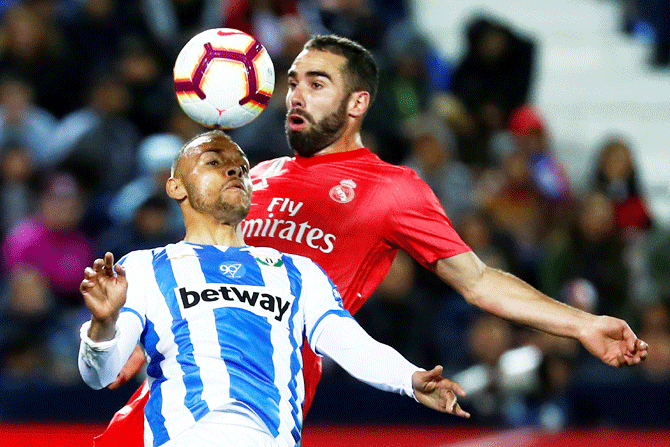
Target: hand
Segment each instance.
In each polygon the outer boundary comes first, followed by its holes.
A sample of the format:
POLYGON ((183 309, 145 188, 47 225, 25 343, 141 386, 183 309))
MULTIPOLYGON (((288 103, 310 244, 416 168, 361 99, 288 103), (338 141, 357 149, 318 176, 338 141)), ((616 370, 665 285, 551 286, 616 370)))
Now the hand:
POLYGON ((116 389, 127 382, 139 372, 146 360, 145 354, 141 346, 137 345, 128 360, 115 380, 107 387, 110 389, 116 389))
POLYGON ((103 259, 96 259, 91 267, 86 268, 84 274, 85 278, 80 285, 80 291, 84 298, 85 303, 92 315, 92 328, 89 332, 89 337, 93 331, 93 325, 113 326, 126 299, 127 281, 123 267, 114 263, 114 256, 108 251, 103 259))
POLYGON ((449 380, 441 376, 443 370, 442 366, 438 365, 429 371, 418 371, 413 374, 412 379, 412 383, 416 399, 421 403, 428 407, 439 411, 453 414, 462 417, 469 418, 470 414, 462 409, 457 400, 457 394, 462 397, 466 396, 465 392, 458 383, 449 380))
POLYGON ((585 328, 579 338, 581 342, 587 350, 607 364, 615 367, 635 365, 646 359, 648 347, 647 343, 638 339, 625 321, 615 318, 607 316, 596 316, 591 325, 585 328))

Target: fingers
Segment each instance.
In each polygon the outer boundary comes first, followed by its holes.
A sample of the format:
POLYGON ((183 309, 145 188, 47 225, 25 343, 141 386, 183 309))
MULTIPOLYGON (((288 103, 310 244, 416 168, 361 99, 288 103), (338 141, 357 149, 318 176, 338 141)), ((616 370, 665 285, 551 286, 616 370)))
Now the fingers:
POLYGON ((466 397, 467 394, 466 393, 457 382, 452 382, 452 391, 456 394, 462 397, 466 397))
POLYGON ((119 273, 119 268, 114 263, 114 255, 110 252, 106 252, 103 259, 99 258, 95 260, 92 267, 94 272, 99 273, 103 273, 107 276, 114 276, 119 273))
POLYGON ((451 402, 447 408, 447 412, 455 415, 460 417, 469 418, 471 415, 460 407, 456 394, 453 391, 449 393, 452 397, 451 402))
POLYGON ((641 354, 643 358, 646 358, 648 348, 648 344, 642 340, 638 339, 636 343, 636 347, 637 349, 641 354))
POLYGON ((625 325, 623 332, 623 336, 625 341, 628 348, 631 352, 635 351, 637 342, 638 339, 634 333, 627 324, 624 323, 625 325))
POLYGON ((110 252, 106 252, 104 258, 104 264, 105 268, 109 271, 113 271, 114 262, 114 258, 112 253, 110 252))
POLYGON ((80 292, 84 292, 94 287, 95 284, 94 281, 96 273, 91 267, 86 267, 84 273, 84 280, 80 284, 80 292))

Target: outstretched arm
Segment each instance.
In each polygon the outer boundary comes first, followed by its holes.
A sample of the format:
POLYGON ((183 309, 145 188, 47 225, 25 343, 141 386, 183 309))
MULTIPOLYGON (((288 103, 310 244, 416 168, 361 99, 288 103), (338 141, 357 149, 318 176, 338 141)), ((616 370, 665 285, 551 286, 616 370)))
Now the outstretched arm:
POLYGON ((379 389, 412 396, 419 402, 430 408, 462 417, 470 417, 470 414, 462 410, 456 399, 456 395, 465 396, 464 392, 458 384, 441 376, 442 367, 438 366, 427 372, 412 364, 391 347, 380 343, 371 338, 358 324, 353 318, 333 315, 328 315, 319 324, 319 334, 312 342, 316 352, 330 357, 355 378, 379 389))
POLYGON ((554 335, 569 337, 579 340, 587 350, 607 364, 614 366, 636 365, 647 357, 647 344, 638 339, 625 321, 607 316, 597 316, 580 310, 554 300, 511 274, 487 266, 472 252, 467 252, 452 257, 439 260, 434 271, 442 280, 448 283, 463 295, 465 299, 483 310, 498 316, 554 335))

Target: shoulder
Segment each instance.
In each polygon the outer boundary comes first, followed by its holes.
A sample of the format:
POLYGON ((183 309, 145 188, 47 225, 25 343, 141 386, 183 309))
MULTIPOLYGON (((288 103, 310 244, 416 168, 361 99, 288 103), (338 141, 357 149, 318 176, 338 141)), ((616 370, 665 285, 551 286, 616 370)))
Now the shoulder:
POLYGON ((118 263, 124 266, 129 265, 151 265, 155 259, 162 255, 167 256, 167 248, 176 244, 171 244, 168 246, 149 249, 135 250, 128 253, 119 259, 118 263))
POLYGON ((284 165, 284 164, 293 158, 286 156, 260 162, 253 167, 250 171, 251 178, 261 176, 265 173, 273 170, 284 165))
POLYGON ((399 181, 409 183, 424 183, 413 168, 403 165, 395 165, 382 160, 376 154, 370 153, 369 155, 360 159, 360 168, 387 180, 391 180, 395 182, 399 181))
POLYGON ((309 258, 301 255, 285 253, 270 247, 256 246, 248 246, 247 249, 250 255, 258 260, 266 263, 275 264, 281 260, 286 266, 288 268, 294 267, 300 271, 310 270, 315 268, 320 270, 320 267, 313 261, 309 258))

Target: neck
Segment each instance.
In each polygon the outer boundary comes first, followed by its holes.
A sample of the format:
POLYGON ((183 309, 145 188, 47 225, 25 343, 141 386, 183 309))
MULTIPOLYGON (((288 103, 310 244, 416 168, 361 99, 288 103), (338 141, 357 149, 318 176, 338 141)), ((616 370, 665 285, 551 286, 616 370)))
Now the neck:
POLYGON ((362 142, 362 139, 359 131, 355 131, 351 132, 346 132, 332 144, 315 153, 313 156, 352 151, 365 147, 362 142))
POLYGON ((209 245, 216 245, 237 247, 245 245, 243 234, 241 230, 241 222, 234 225, 208 220, 199 220, 195 221, 185 221, 186 231, 184 241, 196 244, 209 245))

